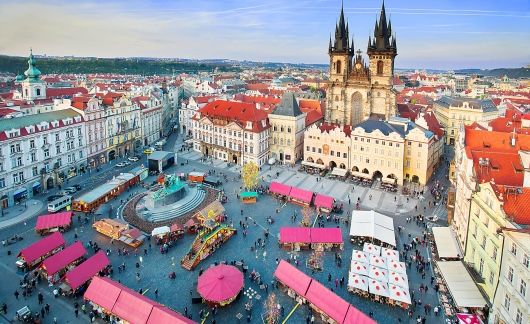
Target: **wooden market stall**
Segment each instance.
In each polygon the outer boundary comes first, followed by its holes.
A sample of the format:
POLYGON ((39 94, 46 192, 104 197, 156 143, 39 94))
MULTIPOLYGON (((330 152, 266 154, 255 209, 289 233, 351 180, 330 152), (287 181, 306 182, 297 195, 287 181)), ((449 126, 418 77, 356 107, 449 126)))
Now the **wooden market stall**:
POLYGON ((292 188, 293 187, 277 182, 272 181, 269 187, 269 193, 281 198, 287 198, 292 188))
POLYGON ((123 173, 106 183, 101 185, 77 198, 73 202, 72 206, 74 211, 87 212, 91 212, 97 209, 101 205, 113 199, 118 196, 130 187, 136 185, 140 180, 141 170, 137 174, 129 173, 123 173))
POLYGON ((40 264, 43 260, 57 252, 61 250, 65 247, 65 242, 64 238, 60 232, 56 232, 36 242, 20 251, 18 255, 18 259, 16 262, 17 267, 25 269, 30 270, 34 268, 40 264))
POLYGON ((87 253, 81 241, 76 241, 76 242, 55 254, 47 258, 43 261, 41 265, 42 273, 51 283, 57 282, 65 273, 67 271, 81 262, 84 261, 84 257, 87 253))
POLYGON ((116 219, 110 219, 106 218, 95 222, 92 226, 96 231, 104 235, 109 237, 114 240, 118 240, 132 247, 137 247, 142 244, 145 237, 138 229, 134 228, 129 228, 129 225, 123 221, 116 219))
POLYGON ((293 251, 297 251, 309 248, 322 251, 335 249, 342 250, 343 248, 343 243, 342 232, 340 228, 319 228, 297 227, 281 227, 279 235, 279 243, 282 248, 293 251))
POLYGON ((303 206, 310 206, 313 198, 314 193, 300 188, 294 187, 293 186, 289 194, 290 200, 293 203, 303 206))
POLYGON ((106 273, 110 265, 110 262, 104 251, 100 250, 95 254, 79 265, 67 272, 64 277, 64 284, 60 286, 63 291, 67 294, 75 293, 77 291, 85 284, 91 280, 95 276, 101 273, 106 273))
POLYGON ((256 203, 258 195, 258 193, 253 191, 245 191, 241 193, 240 196, 242 202, 247 204, 256 203))
POLYGON ((283 248, 292 251, 299 251, 302 249, 307 249, 310 247, 311 241, 310 229, 305 227, 281 227, 279 235, 279 245, 283 248))
POLYGON ((73 212, 69 211, 53 214, 42 215, 38 217, 35 227, 36 232, 41 235, 49 233, 58 231, 63 232, 67 230, 71 227, 72 221, 73 212))
POLYGON ((311 244, 311 248, 317 250, 343 250, 344 243, 341 228, 310 228, 311 244))
POLYGON ((322 212, 329 214, 333 211, 333 206, 335 201, 332 197, 324 195, 323 195, 319 193, 315 196, 314 204, 317 211, 322 212))

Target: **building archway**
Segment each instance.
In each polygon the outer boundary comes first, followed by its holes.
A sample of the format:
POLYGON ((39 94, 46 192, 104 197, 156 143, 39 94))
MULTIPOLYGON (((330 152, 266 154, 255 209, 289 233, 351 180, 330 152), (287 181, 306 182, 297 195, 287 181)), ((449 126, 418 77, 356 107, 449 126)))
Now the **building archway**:
POLYGON ((109 150, 108 156, 108 160, 111 161, 115 159, 116 157, 116 152, 115 150, 111 150, 110 152, 109 150))
POLYGON ((362 173, 367 174, 369 174, 369 172, 367 168, 364 168, 362 171, 362 173))
POLYGON ((232 158, 233 163, 237 165, 238 163, 238 159, 237 155, 234 154, 232 158))
POLYGON ((47 190, 48 190, 54 187, 54 182, 53 177, 48 177, 48 179, 46 181, 46 186, 47 190))
POLYGON ((312 157, 307 157, 306 161, 312 163, 314 163, 314 161, 312 157))
POLYGON ((411 181, 414 183, 419 183, 419 177, 417 175, 413 175, 411 181))
POLYGON ((376 170, 373 174, 373 178, 376 179, 381 179, 383 176, 381 172, 377 170, 377 172, 376 170))
POLYGON ((339 166, 340 169, 346 169, 346 167, 344 163, 341 163, 339 166))
POLYGON ((357 172, 359 172, 359 168, 357 166, 353 166, 352 171, 357 172))
POLYGON ((329 162, 329 167, 330 169, 334 169, 337 165, 336 162, 332 161, 329 162))
POLYGON ((319 158, 316 162, 317 164, 324 165, 323 161, 321 161, 323 160, 319 158))

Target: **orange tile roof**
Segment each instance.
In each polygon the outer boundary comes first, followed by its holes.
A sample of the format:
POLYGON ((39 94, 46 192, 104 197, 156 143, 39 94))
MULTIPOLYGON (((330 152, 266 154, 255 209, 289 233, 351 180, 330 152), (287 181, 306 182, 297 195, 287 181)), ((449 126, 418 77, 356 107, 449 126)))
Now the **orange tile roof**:
POLYGON ((515 190, 511 190, 505 186, 495 185, 496 192, 503 203, 503 207, 504 211, 508 217, 512 219, 516 223, 522 225, 530 225, 530 188, 516 188, 515 190))
MULTIPOLYGON (((238 102, 234 101, 216 100, 199 109, 198 112, 202 118, 203 117, 215 118, 238 122, 242 127, 246 129, 244 123, 249 122, 253 122, 253 127, 251 131, 256 132, 260 132, 270 127, 268 120, 268 115, 267 113, 256 108, 254 104, 238 102), (264 127, 261 122, 263 120, 267 121, 264 127)), ((198 118, 196 114, 193 118, 197 120, 198 118)))

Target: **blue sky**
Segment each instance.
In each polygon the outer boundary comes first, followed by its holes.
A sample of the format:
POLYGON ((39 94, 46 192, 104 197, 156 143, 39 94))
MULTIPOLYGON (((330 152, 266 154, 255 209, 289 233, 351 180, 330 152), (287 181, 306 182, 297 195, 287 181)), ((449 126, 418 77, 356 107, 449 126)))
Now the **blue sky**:
MULTIPOLYGON (((69 0, 37 1, 1 0, 0 5, 0 54, 26 55, 31 46, 36 54, 114 57, 147 56, 153 57, 224 58, 244 60, 314 63, 328 63, 327 48, 329 36, 333 31, 340 9, 340 0, 160 0, 153 1, 89 0, 73 1, 69 0)), ((398 55, 395 66, 405 68, 466 68, 519 67, 530 63, 530 0, 458 0, 429 1, 411 0, 386 0, 387 16, 391 18, 393 29, 397 35, 398 55)), ((381 6, 381 1, 346 1, 344 6, 350 29, 350 35, 354 34, 356 47, 364 51, 381 6)))

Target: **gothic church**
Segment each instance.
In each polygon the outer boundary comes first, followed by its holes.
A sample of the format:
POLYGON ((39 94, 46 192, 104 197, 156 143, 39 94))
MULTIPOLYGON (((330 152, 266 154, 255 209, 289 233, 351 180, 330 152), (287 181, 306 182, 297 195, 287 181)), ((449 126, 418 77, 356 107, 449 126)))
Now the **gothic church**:
POLYGON ((329 45, 330 67, 327 94, 327 104, 325 115, 326 122, 344 125, 356 125, 370 117, 385 119, 395 115, 396 105, 396 94, 393 89, 394 59, 397 54, 396 39, 392 34, 391 22, 386 19, 385 7, 383 2, 379 20, 376 20, 373 38, 369 36, 367 51, 369 59, 369 65, 365 63, 360 50, 355 53, 353 37, 350 44, 348 24, 345 20, 343 7, 341 11, 339 20, 336 26, 334 43, 330 37, 329 45))

